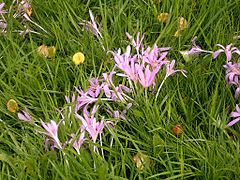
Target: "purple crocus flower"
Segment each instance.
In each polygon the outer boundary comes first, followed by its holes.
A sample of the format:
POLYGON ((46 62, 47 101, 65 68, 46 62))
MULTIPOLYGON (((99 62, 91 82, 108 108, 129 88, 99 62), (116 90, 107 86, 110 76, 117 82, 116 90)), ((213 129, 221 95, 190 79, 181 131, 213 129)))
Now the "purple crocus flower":
POLYGON ((4 9, 3 11, 3 7, 5 6, 5 3, 0 3, 0 15, 7 13, 4 9))
POLYGON ((77 89, 79 88, 75 87, 76 90, 79 94, 77 98, 77 101, 75 111, 76 112, 79 110, 85 105, 91 104, 97 101, 98 99, 99 98, 94 98, 88 95, 88 92, 85 93, 82 89, 77 89))
POLYGON ((124 72, 124 74, 118 74, 119 76, 123 76, 127 77, 132 80, 136 82, 138 80, 137 76, 136 65, 138 63, 137 60, 137 56, 131 56, 131 46, 127 46, 126 51, 124 54, 121 54, 121 50, 119 49, 117 53, 116 52, 112 52, 116 65, 116 66, 124 72))
POLYGON ((87 110, 87 106, 84 107, 83 117, 76 113, 76 117, 81 120, 82 124, 82 128, 86 130, 89 134, 93 142, 96 143, 97 138, 99 134, 101 134, 104 127, 104 121, 102 120, 99 122, 97 122, 96 117, 94 117, 95 114, 97 110, 98 106, 95 106, 92 112, 90 114, 87 110))
POLYGON ((231 62, 227 63, 227 64, 223 66, 226 70, 226 78, 225 76, 226 82, 230 85, 235 85, 239 84, 240 68, 240 63, 234 63, 234 64, 231 62))
POLYGON ((185 77, 187 77, 185 73, 187 72, 184 70, 175 70, 173 69, 175 64, 175 60, 171 60, 173 61, 167 63, 166 66, 166 74, 164 78, 159 86, 159 87, 156 94, 155 98, 155 102, 157 100, 159 93, 164 83, 169 76, 171 76, 177 72, 181 72, 185 77))
POLYGON ((231 113, 230 116, 230 117, 234 117, 235 119, 231 121, 226 125, 228 126, 232 126, 238 122, 240 121, 240 108, 237 104, 236 107, 236 111, 231 113))
POLYGON ((172 60, 170 64, 169 62, 166 66, 166 77, 168 77, 176 73, 176 72, 180 72, 186 77, 187 77, 185 73, 187 72, 184 70, 175 70, 173 69, 176 61, 174 60, 172 60))
POLYGON ((111 110, 107 110, 107 111, 113 118, 126 120, 126 116, 125 115, 130 108, 132 107, 132 103, 128 103, 126 107, 123 111, 115 110, 112 112, 111 110))
POLYGON ((151 71, 149 65, 145 66, 147 67, 139 66, 138 67, 138 75, 139 81, 144 88, 148 88, 150 86, 154 83, 155 77, 158 72, 160 68, 160 66, 159 66, 155 68, 151 71))
POLYGON ((239 79, 240 73, 240 63, 234 63, 230 62, 225 65, 224 66, 225 70, 226 68, 226 78, 225 76, 226 82, 230 85, 234 85, 234 86, 238 88, 236 88, 234 97, 237 98, 240 94, 240 83, 239 79))
POLYGON ((136 49, 138 56, 139 54, 140 47, 143 51, 144 46, 143 46, 142 42, 144 38, 144 35, 142 35, 141 39, 140 36, 140 32, 137 33, 137 35, 136 42, 134 39, 127 31, 126 34, 128 38, 131 42, 131 45, 136 49))
POLYGON ((102 38, 102 35, 98 28, 94 18, 93 14, 91 10, 89 10, 89 16, 90 14, 91 21, 85 21, 84 19, 83 23, 80 23, 80 25, 85 25, 85 28, 89 31, 93 33, 98 39, 99 37, 102 38))
POLYGON ((157 48, 159 47, 155 44, 153 48, 148 47, 143 53, 142 57, 142 61, 147 63, 150 64, 153 69, 159 66, 161 69, 162 65, 166 64, 167 61, 165 61, 166 57, 168 53, 168 50, 171 48, 157 48))
POLYGON ((236 54, 240 55, 240 52, 238 48, 236 47, 232 47, 232 44, 227 45, 226 48, 222 45, 220 44, 215 45, 219 47, 222 48, 214 52, 213 57, 213 59, 216 59, 219 55, 220 53, 224 53, 226 54, 227 62, 231 61, 232 57, 233 52, 234 53, 238 53, 236 54))
MULTIPOLYGON (((81 131, 80 137, 76 140, 74 141, 72 145, 75 150, 76 150, 79 155, 80 153, 80 149, 85 140, 86 140, 85 135, 85 131, 83 131, 85 130, 81 131)), ((74 133, 72 138, 74 138, 75 134, 74 136, 74 133)))
POLYGON ((188 51, 180 51, 180 52, 185 60, 188 62, 191 58, 198 56, 199 54, 204 52, 207 53, 214 53, 211 51, 203 50, 201 47, 196 44, 196 42, 197 36, 196 36, 191 40, 192 44, 192 48, 188 51))
POLYGON ((114 87, 114 90, 112 90, 111 97, 112 100, 115 101, 119 100, 124 103, 126 102, 125 97, 130 98, 122 91, 124 90, 126 92, 130 92, 131 90, 127 87, 121 84, 118 86, 114 87))
POLYGON ((19 119, 23 121, 29 122, 32 121, 32 118, 30 114, 26 111, 22 110, 22 111, 17 113, 18 119, 19 119))
POLYGON ((51 139, 52 137, 52 139, 59 149, 63 149, 62 148, 60 141, 58 137, 58 130, 59 124, 56 124, 56 122, 52 120, 51 119, 50 123, 44 123, 41 119, 41 123, 43 127, 46 131, 47 132, 41 132, 44 134, 50 137, 51 139))
POLYGON ((103 75, 105 82, 103 84, 103 90, 107 98, 109 98, 109 100, 111 100, 115 101, 119 100, 123 102, 127 102, 126 101, 124 97, 127 97, 124 93, 123 91, 128 92, 132 91, 127 87, 121 84, 119 86, 115 86, 112 81, 112 77, 115 72, 113 71, 111 71, 108 76, 108 73, 103 73, 103 75))
POLYGON ((207 51, 202 49, 201 47, 196 44, 196 42, 197 36, 196 36, 191 40, 192 44, 192 48, 188 51, 188 55, 190 56, 194 56, 200 54, 202 52, 208 52, 213 53, 211 51, 207 51))
POLYGON ((88 93, 91 97, 96 98, 98 97, 101 91, 102 87, 99 83, 99 82, 98 78, 92 78, 89 80, 90 86, 87 91, 88 93))

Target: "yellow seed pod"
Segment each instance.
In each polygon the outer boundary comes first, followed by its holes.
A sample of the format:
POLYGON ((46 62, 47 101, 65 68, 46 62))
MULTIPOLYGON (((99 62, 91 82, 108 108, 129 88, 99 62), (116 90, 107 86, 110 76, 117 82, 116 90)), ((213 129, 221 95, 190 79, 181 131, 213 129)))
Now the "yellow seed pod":
POLYGON ((178 30, 183 30, 187 28, 188 27, 188 23, 186 19, 182 17, 179 17, 178 20, 178 30))
POLYGON ((168 21, 169 17, 170 19, 170 14, 168 13, 160 13, 157 18, 157 19, 159 22, 163 22, 163 23, 168 21))
POLYGON ((72 60, 74 63, 74 64, 78 65, 83 63, 85 59, 85 57, 83 53, 79 52, 78 52, 74 54, 72 60))
POLYGON ((148 156, 144 154, 137 153, 137 154, 133 156, 133 160, 138 170, 142 171, 142 169, 143 171, 145 167, 149 167, 150 163, 150 160, 148 156))
POLYGON ((52 47, 48 47, 48 56, 46 57, 50 58, 54 58, 56 54, 56 47, 54 46, 50 46, 52 47))
POLYGON ((174 36, 177 37, 181 36, 181 30, 178 29, 175 33, 174 36))
POLYGON ((46 57, 48 57, 49 53, 48 47, 46 45, 42 45, 40 46, 39 46, 37 50, 39 55, 46 57))
POLYGON ((7 108, 9 111, 13 113, 17 112, 19 108, 17 103, 14 99, 10 99, 7 103, 7 108))

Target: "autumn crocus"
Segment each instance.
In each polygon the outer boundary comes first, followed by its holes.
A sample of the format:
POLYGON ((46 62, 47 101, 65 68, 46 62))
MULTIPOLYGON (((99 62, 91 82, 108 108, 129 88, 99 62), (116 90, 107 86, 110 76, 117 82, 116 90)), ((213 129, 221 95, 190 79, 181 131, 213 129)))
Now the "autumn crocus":
MULTIPOLYGON (((82 130, 80 136, 77 140, 74 141, 72 145, 75 150, 76 150, 79 155, 80 153, 80 149, 85 140, 86 140, 85 136, 85 132, 86 131, 82 130)), ((74 138, 75 134, 74 136, 74 133, 72 138, 74 138)))
POLYGON ((199 46, 196 44, 196 40, 197 36, 196 36, 191 40, 192 44, 192 48, 188 51, 180 51, 180 53, 181 53, 183 57, 186 61, 187 62, 192 58, 197 56, 201 53, 213 53, 212 51, 208 51, 204 50, 199 46))
POLYGON ((17 113, 18 119, 23 120, 21 121, 26 121, 27 122, 32 121, 32 118, 30 114, 26 111, 22 110, 22 111, 17 113))
POLYGON ((126 102, 125 97, 129 97, 122 91, 128 92, 132 91, 127 87, 121 84, 120 84, 117 86, 115 86, 112 80, 112 76, 116 73, 113 71, 109 72, 111 73, 103 73, 103 77, 105 81, 102 85, 103 86, 103 90, 105 94, 105 95, 108 99, 108 100, 112 101, 116 101, 120 100, 122 102, 126 102))
POLYGON ((168 77, 176 73, 176 72, 180 72, 186 77, 187 77, 185 73, 187 72, 184 70, 174 70, 174 66, 176 61, 174 60, 173 60, 167 64, 166 67, 166 77, 168 77))
POLYGON ((91 10, 89 10, 89 13, 91 21, 85 21, 84 19, 83 23, 80 23, 80 25, 85 25, 85 28, 89 31, 93 33, 97 38, 102 38, 102 35, 98 28, 97 23, 96 24, 94 16, 91 10))
POLYGON ((236 107, 236 111, 231 113, 230 116, 231 117, 235 118, 235 119, 231 121, 226 125, 228 126, 232 126, 238 122, 240 121, 240 108, 237 104, 236 107))
POLYGON ((75 113, 76 117, 82 122, 82 128, 86 130, 89 134, 93 142, 96 143, 97 137, 98 139, 99 134, 101 134, 104 127, 104 122, 103 120, 99 121, 96 120, 95 114, 98 108, 98 106, 94 106, 94 107, 91 113, 87 111, 87 106, 84 107, 83 116, 79 115, 80 114, 75 113))
POLYGON ((3 11, 3 7, 5 6, 5 3, 0 3, 0 15, 2 15, 6 13, 8 12, 4 10, 3 11))
POLYGON ((184 75, 183 76, 187 77, 186 75, 186 71, 184 70, 174 70, 175 60, 171 60, 173 61, 167 63, 166 66, 166 73, 164 78, 159 86, 159 87, 156 94, 155 98, 155 102, 156 101, 160 91, 165 81, 168 77, 173 75, 174 74, 178 72, 180 72, 184 75))
POLYGON ((58 130, 59 124, 56 124, 56 122, 52 120, 51 119, 50 123, 44 123, 41 119, 41 123, 43 127, 46 131, 45 132, 41 132, 51 138, 56 144, 59 149, 62 149, 61 143, 58 137, 58 130))
POLYGON ((239 84, 240 68, 240 63, 234 63, 231 62, 227 63, 227 64, 223 66, 226 70, 226 78, 225 76, 226 82, 230 85, 235 85, 239 84))
POLYGON ((87 91, 90 96, 95 98, 98 97, 102 89, 102 87, 99 82, 98 78, 91 78, 90 80, 89 78, 89 83, 90 85, 88 89, 88 91, 87 91))
POLYGON ((156 68, 157 67, 161 68, 162 66, 163 65, 167 63, 167 61, 165 60, 167 56, 168 52, 170 49, 169 47, 161 48, 160 48, 155 44, 153 48, 148 47, 142 54, 142 60, 145 64, 145 62, 151 65, 152 68, 156 68))
POLYGON ((137 66, 138 72, 138 76, 140 84, 145 88, 147 88, 153 84, 155 79, 155 77, 158 72, 160 68, 160 66, 157 67, 152 70, 150 70, 150 66, 148 65, 146 65, 146 67, 141 66, 137 66))
POLYGON ((143 34, 141 38, 140 36, 140 32, 137 33, 137 37, 135 41, 134 39, 127 31, 126 34, 131 43, 131 44, 136 50, 138 55, 139 55, 139 51, 143 49, 144 47, 142 42, 144 38, 144 36, 143 34))
POLYGON ((75 88, 78 93, 78 95, 76 101, 77 101, 75 111, 76 113, 79 110, 85 105, 91 104, 97 101, 98 99, 99 98, 94 98, 88 95, 88 92, 85 92, 80 88, 75 87, 75 88))
POLYGON ((136 65, 138 62, 137 56, 131 56, 131 46, 127 46, 126 51, 125 53, 121 54, 121 50, 119 48, 118 52, 112 52, 116 65, 116 66, 124 72, 124 74, 118 73, 118 75, 127 77, 132 80, 136 82, 138 80, 137 75, 136 65))
POLYGON ((231 61, 232 57, 232 54, 235 53, 239 55, 240 55, 240 50, 236 47, 232 47, 232 44, 230 44, 225 47, 223 45, 219 44, 215 45, 219 47, 222 48, 214 52, 213 57, 213 59, 216 59, 219 55, 221 53, 225 53, 227 60, 227 62, 231 61))

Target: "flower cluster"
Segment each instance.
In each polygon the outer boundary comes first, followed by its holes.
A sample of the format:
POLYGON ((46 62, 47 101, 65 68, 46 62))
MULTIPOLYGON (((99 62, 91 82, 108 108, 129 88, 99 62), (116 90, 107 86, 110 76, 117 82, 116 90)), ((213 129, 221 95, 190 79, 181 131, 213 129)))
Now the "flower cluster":
MULTIPOLYGON (((141 37, 139 32, 135 40, 128 32, 126 34, 131 43, 126 48, 126 52, 121 54, 121 48, 117 52, 113 51, 106 51, 111 53, 115 64, 113 68, 110 72, 105 72, 99 77, 93 77, 88 80, 89 84, 86 90, 81 87, 75 87, 75 92, 70 96, 64 96, 68 107, 60 112, 62 119, 57 123, 53 119, 48 123, 41 121, 42 130, 38 131, 46 135, 45 144, 45 149, 62 149, 69 145, 74 148, 79 155, 80 151, 80 148, 88 141, 92 142, 94 152, 99 153, 96 143, 99 142, 102 144, 102 134, 105 128, 105 127, 114 128, 119 120, 127 120, 127 111, 131 108, 134 101, 134 90, 133 82, 135 85, 140 84, 146 91, 150 88, 155 88, 157 84, 156 78, 162 69, 165 74, 164 78, 160 84, 155 98, 157 99, 160 90, 166 79, 177 72, 181 72, 185 76, 186 70, 175 70, 174 68, 176 61, 167 59, 167 56, 170 49, 169 47, 158 47, 156 44, 152 47, 145 47, 143 43, 144 35, 141 37), (60 124, 63 126, 70 127, 67 141, 62 142, 58 135, 60 124), (77 128, 72 126, 72 124, 77 124, 77 128)), ((85 26, 87 30, 94 34, 102 45, 103 36, 99 30, 97 24, 91 11, 89 11, 91 21, 84 21, 80 24, 85 26)), ((24 1, 18 9, 18 13, 14 14, 14 17, 22 17, 31 22, 27 9, 31 8, 30 4, 24 1)), ((24 121, 32 121, 31 116, 25 111, 23 111, 18 113, 18 118, 24 121)), ((74 55, 73 60, 76 65, 84 62, 84 55, 79 53, 74 55)), ((49 49, 45 46, 40 46, 39 50, 42 54, 44 56, 48 57, 49 49)))
MULTIPOLYGON (((223 45, 219 44, 215 45, 221 48, 217 50, 213 53, 213 58, 216 59, 221 53, 225 53, 226 57, 226 64, 223 66, 226 70, 226 76, 225 78, 228 85, 235 87, 235 93, 234 97, 237 99, 239 97, 240 93, 240 80, 239 82, 240 74, 240 63, 236 62, 233 61, 233 54, 235 54, 240 55, 240 50, 236 47, 235 47, 231 44, 230 44, 225 47, 223 45)), ((233 112, 229 115, 232 117, 233 117, 237 118, 226 125, 228 126, 231 126, 238 122, 239 120, 239 116, 240 110, 238 105, 236 105, 236 108, 237 112, 233 112)))
MULTIPOLYGON (((133 100, 130 93, 133 92, 133 87, 131 87, 132 82, 141 84, 143 88, 146 89, 156 84, 156 76, 159 71, 165 67, 165 77, 160 86, 159 91, 166 78, 179 71, 185 76, 185 70, 174 70, 175 60, 171 61, 167 59, 167 55, 170 48, 160 48, 156 45, 152 48, 149 47, 145 48, 142 42, 143 42, 144 37, 140 37, 140 33, 138 33, 136 40, 128 33, 127 34, 131 44, 127 46, 125 53, 121 53, 120 48, 117 52, 109 51, 112 53, 115 64, 114 68, 109 72, 103 73, 101 77, 93 77, 88 80, 89 84, 88 88, 84 91, 81 87, 75 87, 76 92, 71 96, 65 96, 66 101, 69 105, 67 118, 63 116, 63 119, 70 119, 74 114, 74 118, 77 119, 80 124, 79 129, 80 135, 76 133, 71 133, 71 139, 63 144, 58 140, 56 131, 57 133, 58 126, 51 121, 50 123, 41 125, 46 129, 46 134, 52 142, 52 148, 63 148, 67 144, 72 144, 73 148, 80 154, 80 148, 86 140, 92 141, 95 145, 99 139, 101 144, 101 135, 106 125, 111 125, 108 127, 115 127, 117 121, 113 122, 104 118, 104 116, 113 116, 110 118, 127 120, 126 115, 127 111, 131 108, 133 100), (114 78, 119 78, 119 77, 129 79, 125 84, 119 83, 114 85, 114 78), (112 103, 111 108, 100 108, 99 103, 112 103), (121 111, 119 110, 122 106, 126 107, 121 111), (99 116, 98 111, 102 111, 99 116), (112 108, 114 107, 119 107, 116 109, 112 108), (54 129, 54 132, 49 132, 54 129)), ((98 152, 97 148, 94 144, 93 151, 98 152)), ((122 80, 119 82, 126 82, 122 80)))
POLYGON ((162 85, 166 78, 172 75, 177 72, 181 72, 185 76, 185 70, 174 70, 175 60, 170 60, 167 58, 168 52, 171 49, 168 47, 159 47, 155 44, 153 48, 149 47, 145 48, 143 42, 144 36, 140 37, 140 33, 137 34, 136 41, 130 34, 126 33, 127 36, 132 44, 126 47, 126 52, 121 54, 121 48, 116 52, 111 52, 114 58, 117 68, 124 72, 117 75, 127 77, 131 81, 140 83, 144 88, 147 88, 156 85, 156 77, 160 70, 161 70, 165 67, 166 74, 164 79, 159 87, 156 97, 157 98, 162 85))
POLYGON ((28 23, 30 23, 34 25, 46 33, 47 33, 47 31, 35 22, 31 20, 32 12, 32 7, 29 0, 24 0, 20 1, 16 0, 17 1, 13 1, 12 6, 10 6, 7 10, 5 7, 5 3, 0 3, 0 32, 2 33, 6 33, 7 31, 8 22, 6 17, 5 15, 9 13, 11 13, 13 14, 13 18, 18 19, 23 26, 25 28, 20 30, 18 29, 16 29, 12 32, 16 32, 20 34, 19 35, 23 36, 27 34, 28 33, 30 33, 41 34, 28 28, 27 22, 28 23))

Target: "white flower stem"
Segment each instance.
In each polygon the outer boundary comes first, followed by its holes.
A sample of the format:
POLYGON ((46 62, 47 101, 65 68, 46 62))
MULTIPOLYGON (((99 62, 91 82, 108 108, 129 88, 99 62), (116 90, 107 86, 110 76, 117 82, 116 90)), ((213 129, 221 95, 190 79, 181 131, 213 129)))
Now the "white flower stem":
POLYGON ((164 83, 168 76, 166 75, 160 85, 157 91, 155 98, 155 102, 156 102, 160 91, 164 83))

